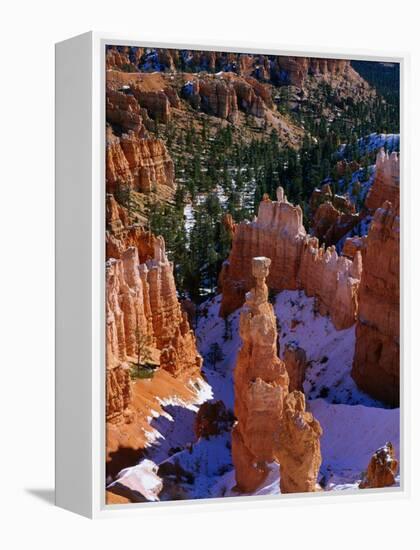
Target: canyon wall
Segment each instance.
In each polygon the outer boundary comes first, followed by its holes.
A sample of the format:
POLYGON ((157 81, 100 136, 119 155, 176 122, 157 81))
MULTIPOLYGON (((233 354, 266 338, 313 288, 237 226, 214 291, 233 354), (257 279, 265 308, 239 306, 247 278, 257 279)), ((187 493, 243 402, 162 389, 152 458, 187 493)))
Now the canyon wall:
POLYGON ((318 239, 307 234, 302 222, 302 211, 288 202, 281 187, 277 191, 277 201, 263 200, 260 205, 257 218, 252 222, 243 222, 236 225, 230 254, 223 266, 220 277, 220 286, 223 293, 220 315, 224 317, 242 305, 246 291, 252 287, 250 264, 254 256, 268 256, 272 261, 267 283, 269 287, 277 291, 303 289, 307 295, 316 297, 318 310, 323 315, 329 315, 337 329, 347 328, 355 322, 357 310, 357 291, 360 279, 362 266, 360 253, 356 253, 354 260, 339 256, 333 247, 324 248, 319 246, 318 239))
POLYGON ((232 73, 227 72, 219 75, 208 75, 204 77, 190 77, 188 81, 182 88, 182 94, 191 104, 195 109, 199 108, 204 112, 227 120, 233 123, 237 123, 239 110, 260 118, 264 116, 266 107, 273 107, 270 88, 251 77, 243 78, 232 73))
MULTIPOLYGON (((106 179, 107 191, 111 193, 117 193, 123 183, 138 192, 146 193, 166 187, 171 193, 175 189, 174 176, 174 165, 163 141, 153 137, 149 137, 144 121, 148 117, 147 112, 139 103, 135 96, 107 86, 107 102, 106 113, 108 126, 107 131, 106 154, 106 179)), ((163 119, 167 106, 166 102, 163 107, 155 107, 163 119)), ((150 108, 153 99, 145 93, 143 99, 150 108)))
POLYGON ((374 397, 394 406, 399 404, 399 309, 400 305, 399 278, 399 255, 400 247, 399 208, 394 206, 389 202, 385 202, 382 207, 376 209, 363 250, 363 270, 359 290, 359 309, 356 330, 356 344, 352 375, 359 387, 374 397))
MULTIPOLYGON (((201 377, 202 359, 197 350, 194 334, 177 298, 172 263, 167 260, 164 240, 138 227, 131 227, 114 233, 107 231, 106 297, 107 439, 107 456, 121 447, 139 449, 147 445, 153 431, 150 426, 150 420, 154 415, 163 413, 159 399, 176 399, 192 403, 200 401, 199 395, 204 383, 201 377), (151 380, 131 380, 131 372, 138 362, 140 354, 140 363, 145 362, 159 367, 151 380), (147 381, 151 388, 142 386, 147 381)), ((110 194, 108 200, 108 209, 113 215, 109 221, 114 227, 118 227, 118 205, 110 194)))
POLYGON ((395 151, 390 155, 381 149, 377 155, 376 162, 376 169, 374 182, 366 198, 365 204, 366 208, 373 212, 378 208, 382 207, 384 202, 388 201, 396 207, 399 207, 400 183, 400 165, 399 156, 395 151))
POLYGON ((272 80, 277 82, 290 84, 298 87, 302 87, 307 76, 310 75, 325 75, 336 76, 345 74, 350 68, 350 61, 337 59, 315 58, 301 57, 281 56, 270 58, 270 72, 272 80))
POLYGON ((124 184, 139 192, 148 193, 153 190, 158 190, 162 185, 172 190, 175 189, 174 176, 174 165, 163 141, 153 138, 138 138, 132 131, 119 137, 115 136, 109 136, 107 142, 106 172, 107 176, 107 191, 113 193, 118 192, 120 185, 124 184))
MULTIPOLYGON (((186 315, 182 310, 177 298, 172 263, 168 261, 162 237, 153 238, 154 256, 141 264, 137 247, 131 245, 122 252, 121 257, 108 259, 106 268, 107 342, 107 366, 112 367, 129 360, 136 360, 138 348, 138 332, 148 338, 150 347, 160 351, 160 363, 163 368, 177 375, 180 370, 199 371, 201 364, 201 358, 197 351, 193 332, 190 328, 186 315)), ((150 236, 145 232, 143 236, 147 240, 150 236)))
POLYGON ((277 357, 276 341, 277 337, 276 322, 273 308, 268 301, 268 290, 265 280, 268 274, 270 263, 269 258, 260 257, 252 259, 252 274, 255 279, 255 286, 247 295, 246 303, 241 312, 240 321, 240 334, 242 341, 242 346, 238 354, 234 373, 235 407, 234 411, 237 422, 232 433, 232 454, 237 486, 240 491, 253 492, 268 474, 267 464, 273 461, 275 454, 275 436, 279 429, 283 410, 283 401, 288 389, 288 377, 284 363, 277 357))
POLYGON ((207 71, 211 73, 219 71, 232 72, 242 76, 252 76, 263 81, 271 81, 276 84, 289 84, 299 87, 303 86, 306 78, 311 75, 335 77, 347 74, 353 71, 349 60, 290 56, 280 56, 195 50, 161 49, 146 51, 141 48, 110 47, 107 51, 107 66, 118 70, 143 71, 182 71, 188 68, 192 72, 207 71))

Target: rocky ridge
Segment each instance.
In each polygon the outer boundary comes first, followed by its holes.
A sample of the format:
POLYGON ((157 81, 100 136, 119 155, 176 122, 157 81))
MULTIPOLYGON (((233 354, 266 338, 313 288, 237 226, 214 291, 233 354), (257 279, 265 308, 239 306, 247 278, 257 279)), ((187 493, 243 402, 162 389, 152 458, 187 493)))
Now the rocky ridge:
POLYGON ((301 56, 282 56, 193 50, 165 49, 156 49, 109 47, 107 51, 107 66, 121 70, 144 71, 182 71, 186 69, 195 72, 204 71, 212 73, 220 71, 227 72, 233 72, 241 76, 253 77, 262 81, 270 81, 276 84, 289 84, 301 88, 308 76, 328 76, 335 77, 354 72, 350 65, 350 61, 342 59, 312 58, 301 56))
MULTIPOLYGON (((120 447, 140 449, 147 445, 153 435, 149 423, 154 414, 165 414, 160 405, 166 399, 177 399, 191 404, 200 402, 200 393, 205 384, 201 376, 202 359, 197 350, 194 334, 190 327, 186 313, 182 312, 177 296, 173 274, 173 264, 167 260, 164 240, 138 227, 122 230, 115 234, 107 232, 106 292, 106 344, 107 390, 107 447, 108 455, 120 447), (151 381, 131 380, 131 373, 139 360, 159 367, 151 381), (154 388, 142 387, 146 381, 154 388)), ((114 212, 112 223, 114 227, 118 224, 116 217, 117 202, 109 195, 108 200, 109 210, 114 212)))
POLYGON ((224 316, 228 315, 243 303, 245 293, 252 285, 249 267, 253 257, 262 255, 271 258, 272 263, 267 283, 270 289, 277 291, 303 289, 308 296, 315 296, 318 304, 318 310, 321 315, 330 315, 336 328, 347 328, 355 322, 357 310, 357 291, 360 280, 362 265, 360 253, 356 253, 353 261, 337 254, 334 247, 320 247, 318 239, 307 234, 302 222, 302 211, 288 202, 281 187, 277 191, 277 201, 272 201, 267 198, 260 203, 258 217, 252 222, 243 222, 236 225, 230 254, 222 269, 220 282, 223 298, 220 314, 224 316))
POLYGON ((400 168, 399 155, 395 152, 390 154, 385 152, 383 148, 377 153, 376 164, 376 170, 374 182, 366 198, 365 204, 366 208, 373 212, 382 206, 385 201, 389 201, 395 207, 399 207, 400 185, 400 168))

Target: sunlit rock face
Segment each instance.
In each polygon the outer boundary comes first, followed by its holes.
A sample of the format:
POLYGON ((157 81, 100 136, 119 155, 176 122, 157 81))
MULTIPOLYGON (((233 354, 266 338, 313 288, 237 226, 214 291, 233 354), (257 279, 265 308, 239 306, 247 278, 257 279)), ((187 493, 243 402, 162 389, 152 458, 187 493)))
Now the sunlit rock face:
POLYGON ((271 69, 271 74, 281 82, 285 82, 298 87, 302 87, 307 76, 310 75, 327 75, 331 77, 342 75, 351 70, 349 61, 336 59, 315 58, 284 56, 279 56, 274 59, 271 69))
POLYGON ((275 435, 278 431, 283 411, 283 402, 288 390, 288 375, 284 364, 277 355, 276 343, 277 337, 276 323, 273 308, 268 301, 268 290, 265 280, 269 273, 270 259, 263 257, 257 257, 252 259, 252 274, 255 279, 255 287, 247 294, 247 298, 240 317, 240 335, 243 343, 238 355, 234 375, 235 403, 235 416, 237 421, 232 434, 232 454, 238 490, 245 492, 253 491, 265 478, 268 472, 266 465, 274 459, 275 447, 275 435))
POLYGON ((322 434, 322 429, 319 423, 310 412, 306 411, 305 395, 298 391, 294 391, 285 396, 284 409, 281 427, 279 434, 277 457, 280 463, 280 485, 281 493, 289 493, 312 492, 318 490, 317 479, 322 459, 321 457, 320 438, 322 434))
POLYGON ((352 375, 359 387, 374 397, 394 406, 399 403, 399 298, 399 246, 400 238, 399 209, 394 207, 390 202, 385 202, 382 207, 376 210, 363 251, 363 270, 359 292, 359 309, 356 330, 356 347, 352 371, 352 375))
POLYGON ((365 206, 370 210, 374 212, 376 209, 381 207, 385 201, 389 201, 395 208, 399 208, 400 182, 400 160, 398 154, 394 152, 390 154, 386 153, 382 148, 378 154, 376 160, 376 170, 374 182, 366 198, 365 206))
MULTIPOLYGON (((199 401, 200 390, 204 383, 201 377, 202 359, 198 352, 194 334, 190 327, 186 313, 182 311, 177 297, 172 264, 167 258, 163 239, 139 228, 130 228, 107 234, 107 254, 113 254, 106 263, 106 334, 107 400, 106 405, 107 427, 107 457, 121 447, 132 449, 142 449, 147 445, 153 431, 148 423, 150 419, 161 411, 159 399, 177 399, 191 403, 199 401), (152 392, 138 385, 141 381, 132 382, 130 374, 139 362, 151 363, 158 371, 148 385, 153 384, 152 392)), ((118 227, 118 211, 110 198, 108 207, 113 213, 112 224, 118 227)))
POLYGON ((174 189, 174 168, 172 160, 163 141, 153 138, 139 138, 133 131, 120 137, 110 136, 107 141, 107 164, 106 168, 107 178, 107 190, 113 193, 118 192, 122 184, 127 185, 137 192, 147 193, 154 191, 158 192, 161 185, 174 189))
POLYGON ((253 76, 262 81, 270 80, 278 84, 288 84, 298 87, 302 87, 309 76, 322 77, 332 79, 346 75, 350 78, 356 78, 348 60, 290 56, 257 55, 253 54, 193 50, 163 49, 157 49, 153 59, 149 59, 144 48, 128 49, 109 47, 107 51, 107 67, 122 70, 152 70, 167 70, 173 73, 180 64, 181 58, 184 66, 194 72, 204 71, 211 73, 218 71, 234 71, 237 75, 246 76, 253 76))
POLYGON ((193 107, 210 114, 234 123, 238 122, 239 110, 259 118, 264 117, 266 108, 273 108, 271 91, 268 86, 249 76, 241 77, 229 71, 222 74, 194 77, 190 76, 183 89, 183 94, 193 107))
POLYGON ((174 164, 163 141, 157 138, 150 137, 145 122, 150 121, 148 112, 163 122, 169 120, 169 100, 163 92, 153 92, 143 91, 134 86, 129 94, 108 85, 106 95, 106 118, 108 123, 106 141, 106 178, 107 192, 116 193, 120 191, 122 185, 127 186, 138 192, 149 193, 153 190, 157 192, 163 186, 174 189, 174 164))
POLYGON ((391 442, 387 442, 384 446, 378 449, 373 455, 370 461, 364 478, 359 485, 360 489, 369 488, 379 488, 388 487, 394 485, 396 480, 395 479, 398 469, 398 461, 396 460, 393 446, 391 442))
MULTIPOLYGON (((194 334, 189 325, 186 314, 182 311, 177 298, 172 264, 166 257, 164 241, 162 237, 152 237, 153 255, 142 263, 139 259, 139 249, 135 246, 130 246, 121 252, 121 257, 108 259, 107 267, 107 362, 110 366, 117 365, 137 356, 139 343, 138 332, 147 339, 149 347, 159 351, 162 367, 173 373, 186 369, 190 370, 199 369, 201 365, 201 359, 197 351, 194 334)), ((142 233, 144 239, 151 238, 147 232, 142 233)))
POLYGON ((308 296, 313 296, 317 299, 319 314, 330 315, 334 324, 337 329, 348 328, 355 322, 358 307, 357 294, 362 268, 361 256, 357 253, 353 260, 338 255, 334 247, 320 247, 318 239, 307 234, 302 222, 302 212, 299 206, 293 206, 287 201, 283 189, 278 188, 277 201, 263 200, 260 205, 257 218, 251 223, 243 222, 236 225, 230 254, 222 269, 220 280, 223 297, 220 313, 223 317, 231 313, 243 303, 245 293, 252 285, 250 266, 253 257, 262 255, 271 258, 270 274, 267 279, 268 286, 277 291, 303 289, 308 296))

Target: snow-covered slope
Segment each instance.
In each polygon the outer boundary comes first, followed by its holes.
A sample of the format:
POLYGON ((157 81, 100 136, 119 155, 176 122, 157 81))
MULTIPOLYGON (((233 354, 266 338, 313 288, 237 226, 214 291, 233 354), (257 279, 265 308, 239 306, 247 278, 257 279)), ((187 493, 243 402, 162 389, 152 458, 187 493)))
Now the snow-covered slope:
MULTIPOLYGON (((276 296, 274 307, 279 325, 279 342, 282 355, 286 343, 293 341, 305 349, 309 363, 304 384, 309 408, 320 422, 324 432, 321 442, 322 464, 319 478, 326 490, 339 490, 356 488, 373 452, 389 440, 394 444, 398 458, 399 452, 399 409, 388 409, 359 390, 350 375, 355 343, 355 327, 337 332, 329 318, 314 313, 314 299, 306 296, 303 291, 283 291, 276 296)), ((147 457, 158 464, 164 487, 160 496, 161 500, 190 499, 230 496, 240 496, 235 490, 235 480, 231 454, 231 437, 228 431, 212 437, 195 440, 194 430, 195 412, 172 404, 165 407, 169 416, 153 419, 152 426, 163 436, 147 450, 147 457)), ((222 296, 217 296, 202 304, 196 332, 198 347, 204 359, 203 373, 212 390, 214 400, 222 400, 228 408, 233 409, 234 399, 232 376, 241 342, 238 331, 240 310, 235 311, 226 322, 218 316, 222 296), (219 360, 215 364, 210 355, 213 344, 220 346, 219 360)), ((279 494, 279 466, 273 462, 268 478, 254 495, 279 494)))
POLYGON ((285 345, 289 342, 294 342, 304 349, 310 364, 307 370, 304 385, 305 394, 309 400, 323 397, 330 403, 362 404, 370 406, 382 406, 380 402, 374 400, 359 390, 350 375, 354 352, 355 340, 355 326, 345 330, 337 331, 329 318, 314 313, 314 298, 308 298, 303 291, 283 291, 277 295, 275 305, 276 316, 279 322, 280 356, 284 353, 285 345))
MULTIPOLYGON (((382 147, 386 147, 387 150, 392 151, 399 149, 400 138, 400 134, 379 134, 375 132, 363 137, 358 139, 358 145, 360 153, 362 154, 370 152, 374 152, 378 150, 382 147)), ((342 144, 339 149, 339 154, 344 155, 347 144, 342 144)))
POLYGON ((352 485, 361 479, 361 473, 366 470, 370 459, 373 453, 388 441, 392 441, 398 460, 400 447, 399 442, 399 409, 387 409, 357 405, 351 406, 342 404, 338 405, 332 405, 321 398, 310 402, 310 410, 319 421, 323 429, 323 435, 321 439, 322 464, 320 475, 326 477, 327 489, 336 489, 347 488, 347 484, 352 485))

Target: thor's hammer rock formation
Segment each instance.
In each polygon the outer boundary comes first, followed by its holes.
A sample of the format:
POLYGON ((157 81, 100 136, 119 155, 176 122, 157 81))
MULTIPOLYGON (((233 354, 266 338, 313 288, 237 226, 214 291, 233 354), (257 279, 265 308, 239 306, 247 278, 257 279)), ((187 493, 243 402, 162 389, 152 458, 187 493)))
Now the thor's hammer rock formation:
POLYGON ((274 460, 275 450, 275 435, 278 431, 283 411, 283 402, 288 390, 289 378, 284 364, 277 355, 276 347, 277 331, 273 308, 268 301, 268 290, 265 280, 269 273, 270 259, 263 257, 252 258, 252 273, 256 281, 253 289, 247 294, 246 301, 240 316, 240 334, 243 344, 239 352, 234 376, 235 398, 235 414, 237 421, 232 434, 232 452, 238 490, 251 493, 266 478, 268 471, 267 465, 274 460))

